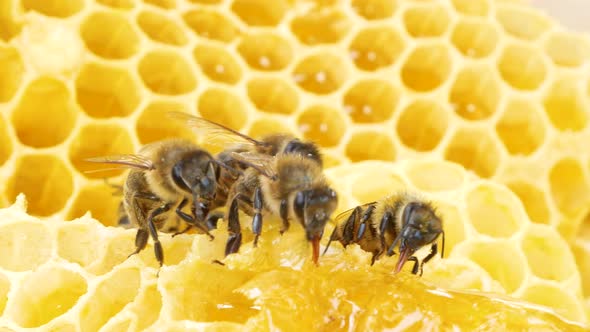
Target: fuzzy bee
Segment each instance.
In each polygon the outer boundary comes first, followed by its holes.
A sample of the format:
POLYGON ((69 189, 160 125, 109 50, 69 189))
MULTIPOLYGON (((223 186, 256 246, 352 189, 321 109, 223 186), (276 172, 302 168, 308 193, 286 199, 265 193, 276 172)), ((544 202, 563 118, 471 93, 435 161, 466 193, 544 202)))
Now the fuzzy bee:
POLYGON ((371 266, 385 253, 389 256, 395 255, 394 248, 399 247, 399 257, 395 267, 395 273, 399 273, 407 261, 413 261, 412 274, 423 274, 423 265, 433 258, 438 252, 437 238, 442 234, 442 244, 441 257, 444 257, 444 234, 442 219, 430 203, 406 193, 398 193, 377 201, 358 206, 342 213, 336 217, 337 225, 331 235, 328 243, 324 251, 324 255, 333 241, 339 241, 345 248, 351 244, 356 243, 365 251, 372 253, 371 266), (430 253, 420 262, 414 254, 421 247, 431 244, 430 253))
POLYGON ((220 169, 226 167, 217 162, 211 154, 188 140, 178 139, 167 139, 145 145, 137 154, 120 155, 86 159, 90 162, 111 164, 130 169, 123 187, 123 211, 119 211, 120 222, 127 218, 130 224, 138 227, 135 241, 136 249, 130 256, 138 253, 145 248, 150 234, 154 242, 155 255, 161 267, 164 260, 163 251, 158 236, 158 231, 162 229, 168 219, 171 210, 191 227, 196 226, 213 239, 206 225, 210 210, 216 208, 215 203, 217 188, 217 181, 220 173, 220 169), (184 206, 189 206, 191 213, 183 212, 184 206))
POLYGON ((182 120, 200 136, 206 138, 208 142, 213 142, 217 138, 222 138, 221 143, 224 150, 217 155, 217 160, 232 169, 241 171, 239 176, 222 170, 219 181, 220 187, 225 189, 226 210, 229 236, 225 251, 226 255, 237 252, 241 246, 242 238, 239 216, 239 210, 252 217, 252 229, 255 236, 253 245, 256 246, 262 229, 263 215, 273 215, 281 218, 283 226, 280 230, 281 234, 289 229, 291 219, 297 220, 305 229, 307 240, 312 243, 313 259, 316 264, 319 256, 319 243, 326 225, 337 205, 337 194, 329 185, 323 173, 323 163, 318 147, 312 142, 306 142, 287 134, 273 134, 258 140, 211 121, 183 113, 170 113, 173 117, 182 120))

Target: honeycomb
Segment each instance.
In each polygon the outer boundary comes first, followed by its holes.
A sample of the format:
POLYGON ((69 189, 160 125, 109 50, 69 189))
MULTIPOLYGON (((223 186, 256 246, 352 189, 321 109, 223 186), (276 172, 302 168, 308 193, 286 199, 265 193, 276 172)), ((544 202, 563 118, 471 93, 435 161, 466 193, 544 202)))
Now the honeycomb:
MULTIPOLYGON (((138 255, 126 258, 134 248, 135 230, 105 226, 87 214, 71 221, 39 219, 27 213, 28 205, 24 195, 19 195, 13 206, 0 210, 0 247, 13 254, 0 256, 0 324, 11 330, 33 328, 45 331, 174 331, 221 330, 241 331, 280 330, 379 330, 396 328, 405 331, 425 330, 435 325, 451 330, 488 330, 493 319, 500 322, 493 327, 502 330, 539 330, 582 331, 587 318, 583 308, 581 277, 574 256, 567 243, 553 227, 530 221, 519 198, 505 186, 474 176, 459 165, 446 161, 425 159, 421 161, 365 161, 333 167, 327 170, 327 177, 342 196, 337 213, 359 203, 380 198, 393 190, 412 190, 434 204, 445 218, 446 244, 444 261, 437 257, 427 264, 422 278, 409 274, 391 275, 395 259, 382 259, 369 267, 370 254, 353 245, 345 249, 334 243, 317 266, 313 265, 302 227, 294 227, 283 236, 279 235, 280 221, 276 218, 264 229, 257 249, 252 246, 253 235, 248 232, 240 253, 226 257, 224 267, 210 262, 223 258, 226 235, 225 229, 215 229, 213 242, 204 235, 161 236, 167 261, 157 277, 158 266, 151 243, 138 255), (474 305, 479 309, 466 319, 456 313, 471 311, 474 305), (294 310, 302 318, 292 320, 294 310)), ((418 255, 427 253, 423 248, 418 255)))
MULTIPOLYGON (((0 207, 10 207, 21 193, 27 198, 27 214, 35 218, 73 220, 89 212, 105 226, 115 225, 119 198, 103 180, 121 184, 125 174, 119 170, 95 173, 84 158, 137 151, 141 145, 171 136, 197 139, 191 131, 165 117, 168 111, 176 110, 197 114, 257 137, 280 130, 318 141, 324 152, 329 173, 351 169, 370 161, 440 160, 456 165, 487 184, 469 189, 464 174, 441 178, 424 166, 407 169, 394 186, 413 183, 419 191, 434 191, 450 205, 449 235, 451 259, 433 262, 423 278, 447 285, 493 291, 553 307, 571 319, 586 322, 590 315, 590 116, 590 38, 566 28, 551 17, 519 1, 497 0, 276 0, 2 0, 0 8, 0 207), (458 275, 474 284, 452 284, 458 275), (489 208, 489 199, 503 202, 497 209, 489 208), (540 257, 553 260, 554 264, 536 264, 540 257), (453 204, 449 198, 463 197, 453 204)), ((117 281, 92 279, 91 274, 112 276, 145 285, 144 273, 133 268, 110 271, 122 261, 109 256, 100 261, 96 253, 76 249, 97 242, 85 227, 72 222, 73 231, 50 239, 40 227, 24 240, 36 249, 25 260, 9 257, 3 267, 16 272, 35 271, 28 281, 7 272, 4 282, 12 327, 51 325, 52 329, 94 330, 105 324, 116 330, 152 322, 135 323, 135 316, 146 311, 146 303, 163 303, 153 282, 139 292, 123 289, 118 304, 101 308, 100 295, 87 302, 89 289, 102 295, 119 286, 117 281), (46 312, 54 317, 32 317, 31 301, 52 306, 41 297, 55 293, 74 294, 70 307, 86 303, 81 311, 105 318, 75 325, 54 318, 64 313, 65 303, 46 312), (54 281, 55 288, 22 297, 11 283, 36 285, 40 277, 54 281), (59 250, 78 256, 60 260, 44 249, 59 243, 72 247, 59 250), (120 310, 137 297, 143 299, 130 311, 120 310), (71 284, 74 290, 59 289, 60 279, 71 284)), ((392 190, 374 179, 367 178, 344 190, 350 198, 342 200, 348 207, 392 190)), ((129 234, 113 230, 112 237, 126 240, 110 246, 127 246, 129 234)), ((29 247, 3 235, 14 251, 29 247)), ((188 238, 177 239, 177 251, 186 253, 188 238)), ((14 224, 11 235, 31 226, 14 224)))

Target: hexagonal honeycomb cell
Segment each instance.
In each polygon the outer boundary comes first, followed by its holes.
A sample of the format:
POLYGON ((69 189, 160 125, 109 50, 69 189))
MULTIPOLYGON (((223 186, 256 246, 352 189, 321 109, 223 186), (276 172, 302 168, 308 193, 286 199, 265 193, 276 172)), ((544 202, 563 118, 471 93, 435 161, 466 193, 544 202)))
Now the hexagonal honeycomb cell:
POLYGON ((78 111, 75 106, 70 92, 63 82, 49 77, 42 77, 28 84, 24 92, 12 115, 12 123, 19 141, 26 145, 37 148, 41 148, 54 146, 63 142, 69 135, 73 129, 78 111), (46 117, 45 114, 52 114, 52 117, 46 117))
POLYGON ((22 22, 18 21, 17 20, 14 14, 16 5, 16 2, 12 1, 5 1, 0 4, 0 25, 4 26, 0 31, 0 39, 7 41, 11 40, 14 37, 21 32, 22 26, 22 22))
POLYGON ((201 37, 216 40, 223 42, 229 42, 236 38, 239 34, 239 30, 231 20, 225 15, 217 11, 206 9, 196 9, 187 12, 183 15, 183 19, 186 25, 193 30, 194 33, 201 37))
POLYGON ((196 89, 197 81, 189 64, 189 62, 177 53, 170 51, 154 51, 147 54, 140 60, 138 68, 139 75, 146 86, 155 93, 165 95, 177 95, 186 94, 196 89), (167 69, 165 72, 160 69, 165 66, 167 69))
POLYGON ((346 144, 346 156, 353 162, 357 162, 365 160, 380 160, 391 161, 395 159, 395 149, 392 138, 384 133, 373 131, 359 131, 352 134, 349 140, 346 144))
POLYGON ((292 19, 290 29, 295 36, 303 43, 309 45, 314 45, 328 43, 336 43, 343 39, 350 30, 352 23, 344 12, 340 10, 318 10, 316 11, 310 11, 302 15, 297 16, 292 19))
POLYGON ((286 14, 289 8, 289 1, 285 0, 280 0, 269 2, 265 0, 233 0, 232 2, 231 9, 243 22, 251 26, 274 26, 278 25, 286 14))
POLYGON ((320 52, 308 56, 304 58, 298 63, 293 71, 292 76, 295 82, 305 91, 321 95, 332 93, 340 87, 346 79, 348 74, 347 68, 343 59, 336 55, 331 53, 324 53, 320 52))
POLYGON ((412 50, 402 67, 401 72, 401 78, 406 87, 418 92, 426 92, 434 90, 447 81, 451 70, 452 62, 448 47, 443 43, 432 43, 419 44, 412 50))
POLYGON ((62 315, 70 309, 78 302, 79 298, 87 292, 88 286, 84 277, 78 273, 58 266, 53 266, 43 268, 26 277, 17 291, 17 300, 10 308, 9 316, 20 326, 26 328, 30 328, 39 327, 62 315))
POLYGON ((453 44, 464 56, 474 58, 483 58, 488 56, 495 50, 500 39, 500 34, 496 26, 488 22, 478 20, 461 18, 455 25, 451 33, 451 40, 453 44))
POLYGON ((443 35, 447 30, 450 24, 450 16, 447 9, 443 6, 430 5, 418 5, 407 8, 403 14, 403 19, 405 27, 409 34, 414 38, 423 37, 437 37, 443 35))
POLYGON ((81 69, 75 82, 76 96, 77 102, 86 113, 91 116, 97 118, 122 117, 126 116, 132 113, 140 102, 139 89, 135 82, 128 72, 124 70, 96 63, 89 63, 81 69))
POLYGON ((0 267, 5 270, 19 272, 28 271, 32 270, 45 263, 49 260, 53 249, 53 242, 52 235, 47 227, 41 223, 29 221, 22 221, 18 223, 10 223, 0 226, 1 234, 0 232, 1 247, 4 252, 11 252, 18 253, 18 255, 3 255, 0 258, 0 267))
POLYGON ((163 9, 173 9, 177 7, 177 0, 142 0, 144 3, 159 7, 163 9))
POLYGON ((397 0, 352 0, 351 4, 352 8, 357 14, 366 19, 371 20, 378 20, 387 18, 393 15, 397 6, 397 0))
POLYGON ((534 303, 555 308, 556 312, 568 319, 578 320, 585 315, 584 314, 581 309, 576 303, 576 299, 569 293, 553 284, 539 283, 528 286, 523 293, 523 299, 534 303))
POLYGON ((95 219, 101 220, 106 226, 117 226, 117 217, 118 207, 122 200, 122 192, 120 193, 112 186, 105 184, 100 184, 96 185, 87 185, 81 188, 75 197, 67 216, 69 220, 81 217, 89 211, 95 219))
POLYGON ((510 154, 515 155, 529 155, 537 151, 546 140, 546 126, 541 107, 529 100, 516 98, 509 100, 501 117, 496 125, 496 130, 499 137, 510 154))
POLYGON ((231 92, 230 90, 218 88, 209 88, 202 93, 198 99, 197 108, 200 114, 204 117, 212 121, 218 122, 235 130, 240 130, 246 121, 248 114, 244 101, 238 96, 231 92))
POLYGON ((586 107, 585 98, 580 86, 579 80, 573 77, 566 76, 564 77, 556 77, 551 84, 546 92, 543 100, 545 109, 553 126, 557 129, 563 131, 580 131, 587 127, 589 116, 586 107))
POLYGON ((66 166, 63 160, 57 156, 48 154, 35 153, 22 155, 16 161, 14 174, 7 180, 6 189, 6 196, 12 203, 20 193, 24 193, 29 200, 28 207, 28 212, 35 215, 44 216, 49 216, 62 210, 66 203, 73 193, 74 187, 71 169, 66 166))
POLYGON ((543 82, 547 76, 547 69, 541 53, 537 48, 520 44, 508 44, 503 48, 502 53, 498 62, 498 69, 504 81, 516 89, 525 90, 533 90, 538 88, 543 82))
POLYGON ((373 71, 393 65, 405 48, 405 42, 397 30, 390 26, 376 26, 363 29, 356 34, 349 47, 349 53, 356 66, 362 70, 373 71))
POLYGON ((60 1, 29 0, 28 0, 21 0, 22 7, 26 11, 36 11, 45 15, 50 16, 62 18, 68 17, 73 15, 80 11, 84 6, 84 1, 78 0, 68 1, 64 2, 60 1))
POLYGON ((549 224, 551 215, 551 213, 548 208, 549 203, 543 190, 536 185, 520 180, 515 180, 505 184, 520 198, 531 221, 543 224, 549 224))
POLYGON ((57 253, 60 257, 71 262, 76 263, 83 267, 89 266, 96 261, 102 252, 101 240, 96 232, 98 224, 83 223, 76 221, 72 221, 60 228, 57 233, 57 240, 58 244, 57 253), (86 250, 80 250, 80 248, 85 247, 86 245, 86 250))
POLYGON ((82 25, 80 34, 89 50, 101 57, 108 59, 127 59, 139 51, 139 37, 133 27, 123 14, 113 11, 102 11, 96 12, 87 17, 82 25))
POLYGON ((550 226, 538 225, 529 225, 521 241, 521 245, 528 261, 528 264, 533 274, 540 278, 561 282, 570 278, 575 274, 576 268, 575 261, 573 255, 569 254, 568 245, 563 238, 551 230, 550 226))
POLYGON ((406 170, 406 174, 410 182, 418 189, 422 191, 433 192, 442 191, 455 190, 463 186, 465 179, 464 170, 458 165, 451 163, 446 163, 442 164, 428 161, 417 163, 411 168, 406 170))
POLYGON ((489 67, 483 66, 472 66, 464 68, 458 73, 450 91, 449 100, 456 113, 463 118, 469 120, 480 120, 488 118, 495 112, 499 98, 501 93, 499 83, 493 72, 489 67))
POLYGON ((181 46, 188 43, 188 38, 181 26, 179 25, 168 17, 155 11, 144 11, 139 13, 136 20, 138 25, 145 34, 152 40, 166 44, 177 46, 181 46))
POLYGON ((249 66, 255 69, 265 71, 273 71, 282 70, 290 64, 293 58, 293 49, 290 43, 283 37, 273 32, 264 32, 243 36, 237 48, 238 51, 249 66))
POLYGON ((430 151, 434 149, 438 146, 446 132, 450 121, 449 112, 441 104, 434 100, 426 99, 417 99, 406 106, 401 112, 396 128, 397 134, 403 144, 417 151, 430 151))
POLYGON ((451 2, 456 10, 462 14, 472 16, 486 16, 490 9, 490 5, 489 0, 452 0, 451 2))
POLYGON ((523 253, 515 243, 507 240, 494 240, 483 242, 471 242, 463 248, 467 257, 468 258, 483 268, 494 280, 498 281, 507 293, 511 293, 517 290, 524 283, 527 272, 527 263, 523 253))
POLYGON ((572 67, 578 67, 587 62, 590 56, 590 41, 582 35, 570 32, 553 32, 546 38, 544 46, 545 52, 553 61, 557 66, 572 67))
POLYGON ((568 216, 573 217, 581 214, 585 215, 584 211, 588 211, 590 207, 590 184, 579 161, 573 158, 565 158, 554 164, 549 173, 549 180, 552 196, 555 203, 562 213, 568 216))
POLYGON ((15 48, 0 46, 0 102, 6 102, 12 99, 12 98, 21 84, 24 71, 24 67, 21 56, 15 48))
POLYGON ((148 105, 141 111, 136 123, 135 128, 137 135, 141 144, 146 144, 160 140, 177 137, 195 140, 195 136, 188 126, 173 120, 169 115, 170 112, 177 112, 190 113, 184 104, 170 101, 154 101, 148 105))
POLYGON ((68 151, 70 162, 78 172, 89 178, 100 178, 98 179, 113 177, 120 175, 123 170, 110 170, 95 172, 109 167, 102 165, 86 161, 87 158, 92 158, 115 155, 135 153, 135 149, 129 133, 125 128, 117 125, 96 123, 87 125, 81 128, 69 147, 68 151))
POLYGON ((494 175, 501 162, 501 152, 498 148, 498 144, 491 135, 484 131, 479 129, 459 128, 452 137, 444 151, 444 155, 447 160, 458 163, 473 171, 478 175, 484 178, 488 178, 494 175))
POLYGON ((211 45, 199 45, 194 50, 193 54, 195 59, 205 74, 212 80, 229 84, 234 84, 238 82, 242 75, 242 70, 234 57, 223 48, 211 45))
POLYGON ((400 89, 390 84, 388 81, 376 79, 368 79, 358 81, 345 92, 343 99, 343 106, 345 111, 351 118, 354 122, 361 123, 373 123, 386 121, 391 117, 401 97, 401 93, 400 89))
POLYGON ((531 8, 512 6, 501 6, 496 9, 496 19, 507 33, 515 37, 526 40, 534 40, 540 37, 544 33, 550 29, 552 25, 551 21, 539 11, 534 10, 531 8))
POLYGON ((135 4, 133 0, 97 0, 97 2, 106 6, 107 6, 119 9, 133 9, 135 4))
POLYGON ((332 147, 338 145, 347 127, 346 121, 338 110, 326 105, 315 105, 307 108, 298 116, 297 123, 300 131, 306 139, 316 142, 321 146, 326 147, 332 147))
POLYGON ((280 114, 291 114, 297 109, 299 102, 299 97, 295 88, 283 80, 272 78, 254 78, 247 82, 247 89, 248 97, 258 109, 264 112, 280 114))
POLYGON ((293 134, 293 130, 283 122, 278 119, 273 117, 262 116, 254 121, 250 127, 248 131, 248 135, 256 139, 259 139, 270 134, 278 132, 293 134))
POLYGON ((511 193, 508 189, 491 186, 480 185, 468 192, 466 198, 468 215, 471 223, 478 232, 496 238, 509 238, 523 228, 523 216, 520 212, 520 202, 516 196, 511 193))

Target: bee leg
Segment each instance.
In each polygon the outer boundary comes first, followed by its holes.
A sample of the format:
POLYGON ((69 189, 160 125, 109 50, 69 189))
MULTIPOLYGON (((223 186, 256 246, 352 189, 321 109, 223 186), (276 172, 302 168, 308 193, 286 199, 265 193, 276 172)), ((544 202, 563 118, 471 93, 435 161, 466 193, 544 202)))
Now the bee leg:
POLYGON ((358 242, 363 236, 366 230, 368 220, 369 220, 375 208, 375 206, 374 205, 370 205, 361 216, 360 221, 359 228, 358 228, 355 242, 358 242))
MULTIPOLYGON (((412 256, 408 258, 408 261, 413 261, 414 263, 412 270, 412 274, 417 274, 419 269, 419 262, 417 257, 413 256, 412 256)), ((422 275, 421 270, 420 268, 420 276, 422 275)))
POLYGON ((154 222, 154 220, 157 216, 170 210, 171 206, 170 202, 166 204, 153 210, 148 217, 147 222, 148 228, 154 242, 154 250, 156 258, 159 263, 160 267, 163 265, 164 256, 162 247, 158 237, 158 234, 154 222))
POLYGON ((262 216, 263 201, 262 190, 260 186, 255 189, 253 205, 254 209, 254 214, 252 222, 252 229, 255 236, 254 238, 253 247, 257 247, 258 240, 260 235, 263 221, 262 216))
POLYGON ((214 211, 207 215, 206 222, 207 227, 210 231, 217 228, 217 224, 219 220, 224 218, 224 213, 220 211, 214 211))
POLYGON ((138 228, 137 231, 135 241, 136 250, 130 254, 127 258, 128 258, 136 254, 137 254, 144 249, 147 244, 148 240, 149 234, 148 230, 143 228, 138 228))
POLYGON ((326 246, 322 255, 326 253, 332 241, 339 241, 342 245, 345 250, 349 244, 354 242, 354 228, 358 215, 361 211, 360 207, 356 207, 350 215, 347 220, 344 224, 344 227, 341 235, 338 235, 339 228, 337 225, 334 229, 326 246))
MULTIPOLYGON (((212 240, 215 239, 213 235, 208 232, 210 231, 192 216, 182 211, 182 210, 187 203, 188 203, 188 199, 184 198, 178 206, 175 211, 178 216, 182 219, 189 224, 189 230, 191 226, 195 226, 201 230, 212 240)), ((188 231, 188 229, 186 229, 182 232, 184 232, 188 231)))
POLYGON ((187 232, 191 229, 192 229, 193 226, 190 224, 188 224, 183 230, 173 233, 171 237, 174 238, 176 236, 183 234, 187 232))
POLYGON ((422 276, 423 270, 423 265, 429 261, 434 257, 435 257, 438 252, 438 247, 437 243, 433 243, 431 247, 430 253, 424 258, 420 264, 420 276, 422 276))
POLYGON ((283 225, 283 226, 280 230, 281 235, 289 229, 290 225, 288 218, 288 202, 286 199, 282 199, 280 203, 280 215, 283 225))
POLYGON ((234 197, 231 203, 228 214, 228 229, 229 237, 226 243, 225 256, 234 253, 238 252, 241 245, 242 238, 241 229, 239 221, 239 209, 238 198, 234 197))

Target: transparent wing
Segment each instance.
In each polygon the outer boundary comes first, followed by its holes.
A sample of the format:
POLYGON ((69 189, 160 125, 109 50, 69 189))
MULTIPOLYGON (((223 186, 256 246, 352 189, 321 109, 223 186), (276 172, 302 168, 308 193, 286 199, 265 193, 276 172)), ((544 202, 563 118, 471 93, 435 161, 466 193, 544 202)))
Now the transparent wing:
POLYGON ((88 158, 83 160, 94 163, 113 164, 119 167, 113 167, 106 169, 88 171, 85 173, 89 173, 115 169, 128 169, 130 168, 144 170, 151 170, 155 168, 151 160, 143 156, 134 154, 124 154, 120 155, 115 155, 102 157, 88 158))
POLYGON ((274 165, 275 157, 266 154, 262 154, 253 152, 231 152, 230 157, 244 164, 257 170, 261 174, 271 179, 276 180, 278 176, 275 169, 274 165))
POLYGON ((198 136, 207 142, 224 148, 233 144, 249 144, 261 148, 268 147, 269 145, 263 142, 254 139, 237 131, 212 121, 185 113, 184 112, 168 112, 168 115, 172 118, 178 120, 184 123, 194 131, 198 136))
MULTIPOLYGON (((338 225, 345 219, 349 217, 351 213, 355 210, 357 206, 356 206, 344 211, 337 215, 334 219, 335 224, 338 225)), ((376 204, 378 202, 369 202, 371 203, 367 203, 360 205, 359 206, 364 209, 369 206, 372 205, 376 204)))

